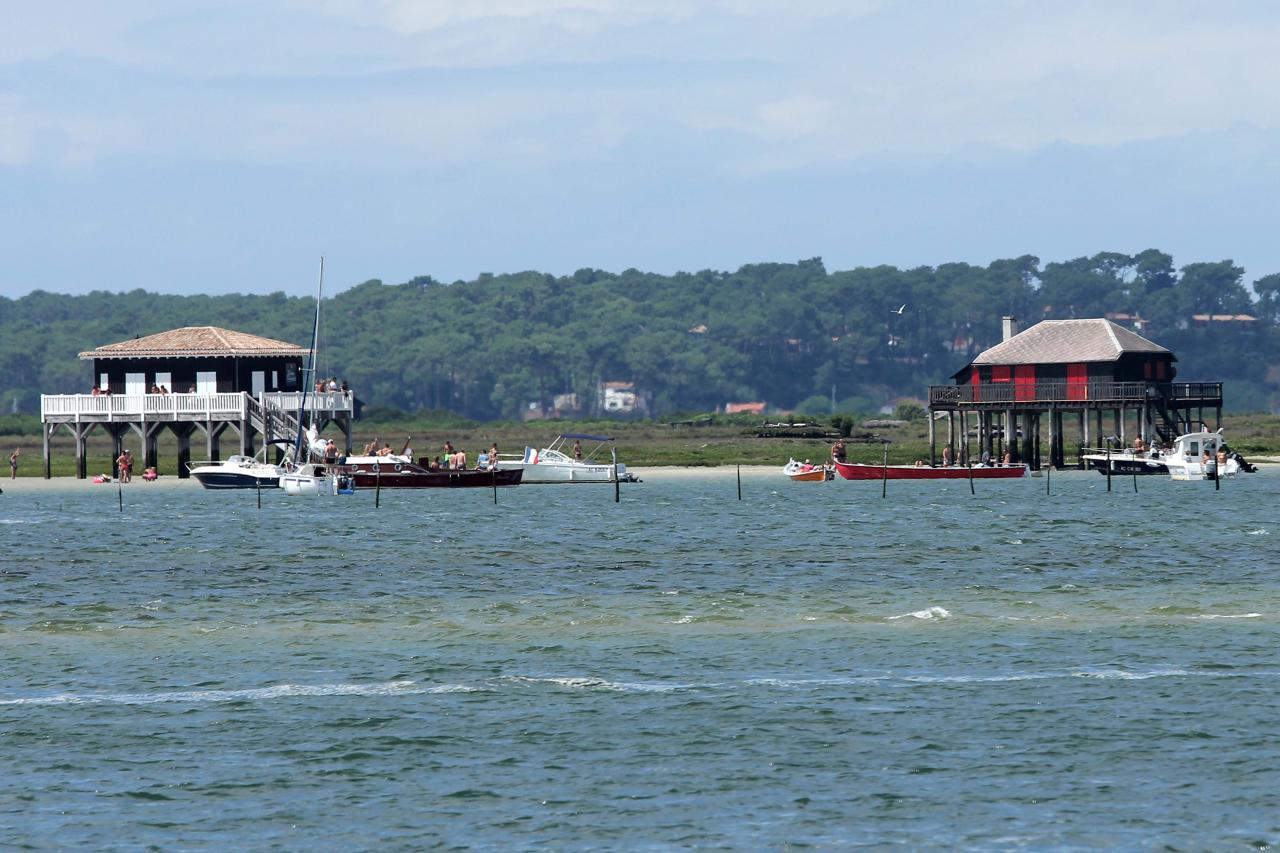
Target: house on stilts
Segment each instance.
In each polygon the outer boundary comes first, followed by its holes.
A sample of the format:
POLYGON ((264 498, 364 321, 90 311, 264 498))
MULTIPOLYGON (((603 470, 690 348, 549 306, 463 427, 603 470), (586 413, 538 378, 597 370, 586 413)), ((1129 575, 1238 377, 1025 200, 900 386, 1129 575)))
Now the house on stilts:
MULTIPOLYGON (((269 444, 290 441, 296 435, 304 381, 304 361, 311 351, 295 344, 211 326, 181 328, 111 344, 78 354, 80 359, 93 362, 94 390, 90 393, 41 395, 41 412, 45 478, 50 476, 50 440, 59 429, 69 430, 75 440, 76 477, 86 478, 86 440, 100 428, 112 437, 113 459, 119 456, 126 437, 132 431, 139 440, 146 466, 157 466, 157 439, 166 428, 178 438, 178 477, 187 478, 192 435, 202 433, 208 460, 219 460, 221 438, 228 429, 238 437, 238 453, 248 455, 269 444)), ((347 453, 351 447, 351 423, 355 409, 352 392, 308 392, 307 409, 321 431, 332 422, 343 431, 347 453)))
POLYGON ((1176 356, 1169 350, 1107 319, 1047 320, 1017 334, 1014 317, 1004 317, 1002 342, 986 350, 954 375, 955 384, 929 387, 929 435, 931 462, 937 464, 938 423, 945 418, 946 440, 961 461, 978 460, 984 452, 998 459, 1007 447, 1015 461, 1027 462, 1034 470, 1042 467, 1042 431, 1047 420, 1047 463, 1060 468, 1066 463, 1065 427, 1071 419, 1077 422, 1080 449, 1109 440, 1127 447, 1129 436, 1164 442, 1204 425, 1206 409, 1212 412, 1214 429, 1221 425, 1222 382, 1174 382, 1176 356), (1104 434, 1104 420, 1110 423, 1110 432, 1104 434))

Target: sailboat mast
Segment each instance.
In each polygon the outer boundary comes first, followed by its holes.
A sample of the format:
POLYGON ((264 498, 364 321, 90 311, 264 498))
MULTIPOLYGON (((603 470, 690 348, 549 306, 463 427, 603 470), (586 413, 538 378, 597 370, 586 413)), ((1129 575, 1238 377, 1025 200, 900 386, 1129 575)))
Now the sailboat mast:
MULTIPOLYGON (((294 458, 300 465, 304 460, 301 452, 305 427, 304 422, 307 396, 310 386, 314 383, 314 379, 320 319, 320 314, 323 286, 324 264, 324 257, 320 256, 319 273, 311 350, 308 359, 308 365, 303 374, 303 389, 298 414, 298 431, 296 441, 294 458)), ((308 456, 311 451, 308 447, 308 456)))

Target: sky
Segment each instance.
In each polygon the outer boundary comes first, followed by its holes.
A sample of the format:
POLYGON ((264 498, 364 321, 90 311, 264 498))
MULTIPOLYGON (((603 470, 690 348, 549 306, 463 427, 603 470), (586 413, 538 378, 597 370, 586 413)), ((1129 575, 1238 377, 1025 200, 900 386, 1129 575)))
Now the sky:
POLYGON ((375 278, 394 284, 425 274, 444 282, 528 269, 564 275, 585 267, 670 273, 823 257, 829 271, 889 263, 904 268, 1036 254, 1044 263, 1107 251, 1162 249, 1178 264, 1231 259, 1246 269, 1246 282, 1280 270, 1276 209, 1280 193, 1280 4, 1261 2, 934 0, 464 0, 63 0, 9 5, 0 32, 0 297, 33 292, 314 293, 318 257, 326 257, 326 294, 375 278))

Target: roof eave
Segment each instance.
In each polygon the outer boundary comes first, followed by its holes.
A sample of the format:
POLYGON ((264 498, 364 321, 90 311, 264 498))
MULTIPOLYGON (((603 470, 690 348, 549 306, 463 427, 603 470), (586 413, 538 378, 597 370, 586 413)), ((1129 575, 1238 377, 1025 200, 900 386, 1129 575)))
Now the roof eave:
POLYGON ((108 359, 155 358, 238 358, 261 357, 307 357, 312 353, 307 349, 280 351, 224 352, 180 352, 145 350, 121 353, 113 352, 88 351, 79 353, 78 358, 82 360, 108 359))

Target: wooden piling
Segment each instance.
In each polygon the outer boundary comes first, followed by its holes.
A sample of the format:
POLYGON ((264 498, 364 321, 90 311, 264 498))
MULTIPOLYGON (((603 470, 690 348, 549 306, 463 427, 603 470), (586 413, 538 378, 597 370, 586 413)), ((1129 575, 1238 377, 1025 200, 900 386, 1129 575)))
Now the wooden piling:
POLYGON ((887 441, 884 445, 884 451, 882 475, 882 498, 887 497, 887 470, 888 466, 887 451, 888 444, 887 441))

